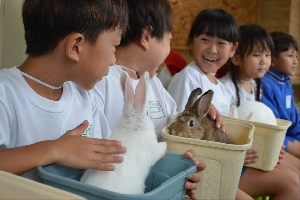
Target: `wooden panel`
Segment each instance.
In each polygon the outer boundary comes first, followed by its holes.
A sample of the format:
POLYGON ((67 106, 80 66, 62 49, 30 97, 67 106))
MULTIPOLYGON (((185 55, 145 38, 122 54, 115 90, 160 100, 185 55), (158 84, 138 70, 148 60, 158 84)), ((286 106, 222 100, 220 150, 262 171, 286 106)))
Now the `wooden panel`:
POLYGON ((290 4, 291 6, 290 0, 262 0, 261 5, 261 17, 260 21, 261 21, 260 25, 261 25, 271 32, 274 31, 279 31, 286 32, 286 34, 289 30, 290 8, 290 4))
POLYGON ((202 1, 196 0, 169 0, 173 11, 173 21, 174 19, 172 35, 173 33, 173 38, 171 43, 171 47, 175 49, 187 49, 186 42, 191 25, 196 15, 202 10, 208 8, 214 8, 216 7, 221 8, 229 12, 235 16, 239 24, 252 23, 259 23, 260 5, 260 0, 242 0, 244 1, 236 0, 200 0, 202 1))
MULTIPOLYGON (((289 33, 290 34, 295 38, 298 44, 298 48, 299 48, 300 42, 300 4, 300 0, 291 0, 290 16, 289 33)), ((292 82, 296 82, 300 83, 300 55, 298 51, 298 67, 296 73, 296 75, 292 77, 292 82)), ((298 98, 300 95, 300 91, 298 91, 298 98)), ((298 50, 299 52, 299 49, 298 50)), ((299 90, 299 87, 298 88, 299 90)))
POLYGON ((296 104, 300 103, 300 84, 298 83, 299 84, 294 84, 292 85, 294 93, 294 100, 296 104))

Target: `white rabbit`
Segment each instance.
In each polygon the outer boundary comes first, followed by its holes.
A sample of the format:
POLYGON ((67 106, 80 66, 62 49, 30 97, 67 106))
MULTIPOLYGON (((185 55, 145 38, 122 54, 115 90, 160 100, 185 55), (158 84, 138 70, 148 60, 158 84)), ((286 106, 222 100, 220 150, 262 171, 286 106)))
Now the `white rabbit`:
POLYGON ((122 163, 114 164, 116 170, 112 171, 104 171, 88 169, 83 175, 80 181, 108 190, 124 194, 143 194, 145 187, 145 181, 149 173, 152 166, 161 158, 165 155, 167 148, 166 142, 160 142, 158 143, 154 125, 150 118, 147 115, 147 87, 149 79, 149 75, 147 71, 141 77, 134 93, 134 91, 129 79, 128 73, 124 72, 121 76, 121 84, 124 95, 124 101, 123 115, 109 139, 122 141, 122 145, 126 147, 126 153, 122 155, 124 159, 122 163))
POLYGON ((260 102, 256 101, 249 101, 247 102, 242 104, 237 108, 233 105, 230 110, 229 117, 237 118, 239 119, 246 120, 273 125, 277 125, 276 120, 276 118, 272 110, 266 105, 260 102))

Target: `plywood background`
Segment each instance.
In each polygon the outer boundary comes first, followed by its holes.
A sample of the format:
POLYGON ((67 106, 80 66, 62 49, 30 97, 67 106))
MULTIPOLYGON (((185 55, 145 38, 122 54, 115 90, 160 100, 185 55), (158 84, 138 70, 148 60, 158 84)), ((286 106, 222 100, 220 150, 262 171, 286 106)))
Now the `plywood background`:
POLYGON ((173 11, 173 21, 174 19, 172 35, 173 33, 173 38, 170 46, 174 49, 187 49, 186 42, 191 25, 196 15, 202 10, 208 8, 221 8, 229 12, 235 16, 237 20, 240 25, 247 23, 259 23, 260 15, 260 0, 207 0, 169 0, 173 11))

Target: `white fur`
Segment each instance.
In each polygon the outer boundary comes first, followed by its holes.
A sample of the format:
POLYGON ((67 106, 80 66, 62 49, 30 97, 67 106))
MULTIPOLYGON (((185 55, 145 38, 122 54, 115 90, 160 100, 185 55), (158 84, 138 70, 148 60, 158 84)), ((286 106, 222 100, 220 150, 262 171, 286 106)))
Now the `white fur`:
POLYGON ((239 119, 246 120, 273 125, 277 125, 276 120, 276 118, 272 111, 269 107, 262 103, 257 101, 249 101, 245 103, 244 103, 237 108, 233 105, 230 110, 229 117, 237 118, 239 119))
POLYGON ((114 140, 118 140, 122 142, 122 145, 126 147, 126 153, 121 155, 124 159, 122 163, 112 164, 116 167, 114 171, 103 171, 88 169, 83 175, 80 181, 108 190, 125 194, 140 194, 144 193, 145 185, 144 183, 152 166, 161 158, 165 155, 167 147, 165 142, 158 143, 153 122, 151 120, 147 115, 146 97, 147 85, 149 79, 149 75, 147 71, 141 78, 136 88, 135 94, 127 73, 123 72, 121 79, 121 84, 123 89, 125 102, 123 110, 123 115, 109 139, 114 140))

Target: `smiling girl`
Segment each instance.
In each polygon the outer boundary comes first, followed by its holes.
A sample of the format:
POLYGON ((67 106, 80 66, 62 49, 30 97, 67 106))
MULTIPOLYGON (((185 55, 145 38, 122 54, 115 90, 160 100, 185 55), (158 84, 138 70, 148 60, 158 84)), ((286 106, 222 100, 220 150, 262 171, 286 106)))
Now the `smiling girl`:
POLYGON ((214 92, 212 103, 222 115, 227 115, 232 103, 230 94, 229 96, 222 83, 216 79, 215 74, 219 68, 221 68, 234 54, 238 45, 239 33, 239 27, 235 18, 229 13, 221 9, 207 9, 200 12, 196 17, 191 27, 188 39, 188 43, 191 55, 195 59, 182 70, 173 77, 168 87, 169 92, 177 104, 177 111, 182 112, 190 94, 193 90, 199 87, 202 89, 202 94, 211 88, 214 92))

